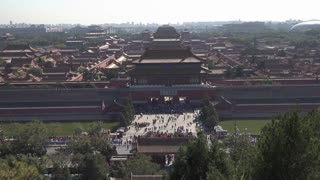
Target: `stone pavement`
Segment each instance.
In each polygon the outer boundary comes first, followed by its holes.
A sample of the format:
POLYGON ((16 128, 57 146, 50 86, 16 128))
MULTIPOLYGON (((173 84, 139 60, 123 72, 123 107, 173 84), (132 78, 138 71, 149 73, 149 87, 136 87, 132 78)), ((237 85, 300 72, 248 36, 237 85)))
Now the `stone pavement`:
POLYGON ((187 133, 191 132, 193 136, 196 136, 196 124, 194 121, 195 117, 195 113, 184 113, 182 114, 167 114, 139 115, 135 115, 135 118, 132 124, 133 125, 128 126, 128 130, 125 133, 124 138, 123 136, 123 141, 131 140, 133 136, 145 136, 148 132, 173 134, 176 132, 187 133))

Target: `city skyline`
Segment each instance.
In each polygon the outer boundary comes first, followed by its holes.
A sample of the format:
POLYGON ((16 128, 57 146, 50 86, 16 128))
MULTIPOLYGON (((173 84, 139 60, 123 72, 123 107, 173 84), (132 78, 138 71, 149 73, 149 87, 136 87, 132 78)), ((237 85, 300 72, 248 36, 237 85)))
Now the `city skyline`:
POLYGON ((86 25, 93 24, 116 23, 134 22, 135 23, 155 23, 164 24, 171 23, 194 22, 225 21, 233 21, 237 20, 246 21, 284 21, 290 19, 309 20, 316 19, 320 19, 317 13, 317 2, 314 0, 306 0, 302 2, 282 1, 271 0, 259 2, 251 0, 235 1, 212 1, 208 0, 190 1, 175 0, 177 1, 163 0, 160 2, 153 2, 145 0, 130 1, 128 0, 119 1, 93 0, 89 1, 79 0, 70 0, 66 1, 60 0, 30 0, 22 2, 17 0, 2 0, 0 10, 1 14, 0 19, 0 24, 7 24, 11 21, 15 23, 48 24, 82 24, 86 25))

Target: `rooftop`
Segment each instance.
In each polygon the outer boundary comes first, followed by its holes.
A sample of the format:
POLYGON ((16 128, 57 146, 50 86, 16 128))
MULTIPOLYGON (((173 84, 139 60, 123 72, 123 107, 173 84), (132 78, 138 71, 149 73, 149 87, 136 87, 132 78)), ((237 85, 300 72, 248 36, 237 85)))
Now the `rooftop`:
POLYGON ((159 27, 155 33, 153 35, 154 39, 180 39, 180 35, 176 30, 174 27, 168 25, 164 25, 164 26, 159 27))
POLYGON ((146 50, 139 60, 134 61, 133 63, 186 63, 184 62, 191 63, 201 63, 203 60, 199 57, 195 56, 190 50, 190 48, 186 49, 180 48, 182 49, 151 49, 153 50, 148 49, 146 50))

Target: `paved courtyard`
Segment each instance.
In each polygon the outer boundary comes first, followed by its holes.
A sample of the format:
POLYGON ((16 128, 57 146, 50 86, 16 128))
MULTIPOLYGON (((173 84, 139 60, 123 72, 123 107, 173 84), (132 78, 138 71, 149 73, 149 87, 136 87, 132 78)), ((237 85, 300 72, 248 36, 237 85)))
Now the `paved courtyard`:
POLYGON ((196 113, 185 113, 181 114, 165 114, 139 115, 135 115, 135 118, 132 124, 128 128, 123 139, 124 141, 132 139, 132 137, 137 136, 144 136, 148 134, 146 133, 167 134, 174 134, 175 132, 184 133, 192 133, 192 135, 196 136, 196 123, 194 122, 195 116, 196 113))

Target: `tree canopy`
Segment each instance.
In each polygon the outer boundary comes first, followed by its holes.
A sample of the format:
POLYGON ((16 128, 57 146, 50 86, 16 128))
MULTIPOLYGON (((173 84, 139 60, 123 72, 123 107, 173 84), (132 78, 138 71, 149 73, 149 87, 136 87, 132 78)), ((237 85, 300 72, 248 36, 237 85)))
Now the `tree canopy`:
POLYGON ((207 130, 212 131, 217 124, 218 124, 219 118, 215 108, 211 101, 209 97, 205 97, 203 100, 200 112, 199 121, 203 124, 206 129, 207 130))
POLYGON ((273 119, 271 123, 267 125, 262 129, 261 136, 258 142, 257 149, 257 157, 255 166, 256 168, 254 175, 255 179, 320 179, 320 148, 319 129, 317 129, 320 125, 318 117, 320 117, 319 112, 312 112, 305 116, 296 112, 288 113, 273 119))
POLYGON ((134 119, 134 109, 131 96, 127 97, 124 101, 124 102, 122 110, 122 116, 120 118, 120 124, 121 126, 125 126, 125 127, 131 124, 134 119))
POLYGON ((227 156, 225 152, 221 149, 219 143, 213 142, 209 149, 207 139, 204 134, 200 133, 198 136, 198 138, 189 144, 181 148, 173 165, 173 170, 170 175, 170 179, 219 179, 222 177, 229 178, 232 173, 232 167, 231 167, 227 156))
POLYGON ((38 76, 38 77, 42 76, 43 70, 39 67, 33 66, 35 67, 30 67, 28 71, 28 73, 30 73, 34 75, 34 76, 38 76))
POLYGON ((46 153, 45 145, 46 145, 48 138, 48 131, 44 125, 40 122, 38 121, 34 121, 34 122, 21 127, 21 129, 18 129, 17 135, 16 135, 14 140, 12 141, 6 141, 0 144, 0 157, 3 157, 8 155, 12 155, 21 154, 38 156, 39 157, 45 155, 46 153))
POLYGON ((104 157, 100 154, 93 154, 87 153, 89 154, 85 154, 82 158, 82 161, 79 166, 79 169, 82 175, 81 176, 81 180, 89 180, 93 179, 98 180, 103 180, 107 179, 108 175, 108 167, 104 157))
POLYGON ((36 167, 32 165, 28 164, 24 162, 18 161, 12 161, 14 162, 6 163, 1 163, 0 166, 0 179, 6 179, 25 180, 38 180, 42 179, 42 175, 41 175, 36 167))
POLYGON ((135 175, 153 175, 157 174, 160 170, 160 166, 159 165, 154 163, 151 161, 151 157, 145 155, 141 153, 136 153, 135 155, 126 162, 126 170, 127 176, 131 173, 135 175))

